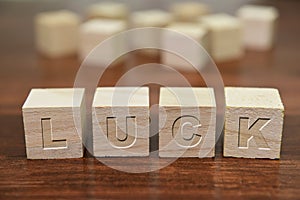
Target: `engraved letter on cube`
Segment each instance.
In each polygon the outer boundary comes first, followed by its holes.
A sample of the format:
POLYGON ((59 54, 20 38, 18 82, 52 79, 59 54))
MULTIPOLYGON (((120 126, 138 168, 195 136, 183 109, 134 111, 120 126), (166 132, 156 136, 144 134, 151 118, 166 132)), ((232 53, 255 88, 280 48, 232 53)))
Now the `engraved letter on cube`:
POLYGON ((107 117, 107 135, 108 139, 112 145, 118 148, 128 148, 133 145, 136 139, 136 133, 137 135, 136 128, 136 118, 133 116, 128 116, 124 119, 126 119, 125 124, 126 122, 126 130, 122 130, 118 125, 119 118, 113 117, 107 117))
POLYGON ((245 117, 240 117, 239 122, 239 148, 249 148, 249 142, 254 139, 258 149, 263 149, 267 150, 270 148, 269 147, 262 133, 263 128, 269 123, 270 119, 258 118, 251 126, 249 123, 249 118, 245 117))
POLYGON ((59 140, 54 140, 53 138, 52 131, 52 127, 51 118, 43 118, 41 121, 42 130, 43 140, 43 147, 44 149, 49 148, 65 148, 67 147, 67 143, 65 139, 59 140))
POLYGON ((196 117, 192 116, 182 116, 178 118, 177 118, 174 123, 172 129, 172 133, 173 137, 178 144, 179 145, 183 147, 192 147, 196 146, 200 143, 202 138, 200 134, 199 133, 199 127, 201 126, 199 121, 196 117))

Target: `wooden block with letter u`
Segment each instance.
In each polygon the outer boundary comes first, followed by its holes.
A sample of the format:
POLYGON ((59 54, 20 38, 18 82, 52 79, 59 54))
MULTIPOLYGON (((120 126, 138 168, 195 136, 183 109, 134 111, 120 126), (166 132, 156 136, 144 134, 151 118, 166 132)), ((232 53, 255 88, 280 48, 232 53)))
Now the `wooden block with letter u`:
POLYGON ((117 87, 113 88, 109 87, 102 87, 97 89, 94 98, 92 111, 93 125, 93 153, 95 157, 127 157, 136 156, 140 157, 149 155, 149 93, 148 88, 144 87, 139 88, 131 87, 117 87))
POLYGON ((64 89, 32 89, 27 99, 22 108, 25 133, 26 150, 28 159, 47 159, 70 158, 78 158, 83 156, 82 137, 82 132, 84 129, 85 110, 84 97, 84 89, 64 89))
POLYGON ((276 159, 280 158, 280 154, 282 135, 283 125, 284 109, 278 90, 269 88, 237 88, 230 87, 225 88, 226 104, 226 114, 224 137, 224 157, 265 158, 276 159))
POLYGON ((216 111, 214 92, 212 88, 181 88, 172 87, 168 88, 161 88, 160 94, 159 111, 159 157, 214 157, 215 139, 216 111))

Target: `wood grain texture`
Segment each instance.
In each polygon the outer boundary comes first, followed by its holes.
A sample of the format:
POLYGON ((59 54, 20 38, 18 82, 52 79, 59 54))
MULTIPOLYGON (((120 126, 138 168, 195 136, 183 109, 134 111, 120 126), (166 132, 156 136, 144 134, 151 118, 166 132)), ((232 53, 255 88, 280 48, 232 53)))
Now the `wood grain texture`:
POLYGON ((148 88, 118 87, 113 88, 107 87, 97 88, 93 104, 93 109, 92 113, 93 121, 93 155, 97 157, 112 157, 149 156, 149 93, 148 88))
POLYGON ((84 128, 84 124, 81 124, 85 117, 84 89, 70 89, 32 89, 22 108, 24 127, 25 131, 26 151, 28 159, 48 159, 71 158, 78 158, 83 156, 82 138, 82 132, 84 128))
MULTIPOLYGON (((32 19, 35 14, 45 9, 45 1, 0 1, 0 44, 0 86, 1 90, 0 107, 0 199, 55 199, 142 199, 187 199, 298 199, 300 188, 300 148, 299 144, 300 136, 300 109, 299 102, 300 96, 299 45, 300 41, 299 12, 300 2, 292 0, 267 0, 254 3, 276 6, 281 14, 278 23, 278 36, 275 48, 271 51, 261 52, 247 51, 241 61, 217 63, 225 85, 233 86, 270 87, 278 88, 285 106, 285 120, 283 130, 281 160, 255 159, 223 158, 222 153, 222 138, 218 141, 214 158, 183 158, 156 172, 136 174, 130 174, 117 171, 110 168, 88 155, 83 158, 75 159, 49 160, 27 160, 22 119, 21 107, 31 88, 36 87, 72 87, 80 62, 76 57, 68 57, 55 60, 47 59, 36 54, 34 46, 34 25, 32 19)), ((98 86, 113 86, 123 74, 132 66, 145 63, 157 62, 158 58, 141 57, 133 54, 134 59, 130 65, 111 66, 100 81, 98 86)), ((167 79, 171 86, 178 86, 178 78, 172 74, 152 72, 148 74, 140 74, 141 78, 154 75, 162 79, 167 79)), ((200 87, 205 85, 199 74, 186 72, 183 74, 193 86, 200 87)), ((159 96, 159 86, 149 83, 150 105, 158 104, 159 96)), ((70 2, 64 0, 61 4, 56 1, 47 1, 46 6, 49 8, 62 9, 70 2)), ((82 10, 84 1, 72 1, 70 7, 82 10)), ((230 6, 233 1, 219 2, 216 4, 221 8, 226 5, 230 6)), ((158 115, 153 108, 150 115, 158 115)), ((158 127, 151 126, 150 131, 155 131, 158 127)), ((149 139, 155 141, 159 139, 154 136, 149 139)), ((159 149, 154 144, 150 150, 159 149)))
POLYGON ((159 157, 214 157, 215 148, 216 112, 214 93, 212 89, 204 88, 174 88, 171 87, 167 88, 161 88, 160 92, 159 113, 159 157))
POLYGON ((280 155, 282 136, 284 112, 284 108, 278 90, 269 88, 241 88, 227 87, 225 89, 226 109, 225 116, 224 139, 224 156, 229 157, 262 158, 279 159, 280 155))

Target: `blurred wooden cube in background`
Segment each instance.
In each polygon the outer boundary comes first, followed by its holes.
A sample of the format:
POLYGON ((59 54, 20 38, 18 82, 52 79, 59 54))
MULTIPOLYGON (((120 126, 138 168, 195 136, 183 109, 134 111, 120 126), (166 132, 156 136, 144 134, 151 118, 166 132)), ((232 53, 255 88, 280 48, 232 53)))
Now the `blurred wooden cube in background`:
POLYGON ((208 5, 196 2, 192 2, 186 1, 188 2, 181 2, 175 3, 171 6, 170 10, 174 17, 176 21, 193 22, 197 22, 197 19, 202 16, 206 15, 210 13, 210 9, 208 6, 208 5))
POLYGON ((61 11, 56 11, 40 13, 35 18, 35 39, 37 50, 44 55, 48 57, 55 58, 72 55, 72 54, 76 54, 78 45, 78 29, 80 22, 80 18, 74 13, 70 11, 64 10, 59 10, 61 11))
POLYGON ((278 90, 270 88, 237 88, 229 87, 225 89, 226 109, 225 116, 225 120, 223 153, 225 157, 263 158, 277 159, 280 158, 280 153, 282 137, 283 125, 284 109, 278 90))
POLYGON ((129 10, 126 4, 121 3, 117 2, 110 1, 107 1, 103 2, 95 4, 89 6, 87 10, 87 19, 98 18, 117 19, 121 19, 125 20, 127 19, 129 14, 129 10))
POLYGON ((85 119, 84 89, 61 88, 59 89, 32 89, 22 108, 25 133, 25 139, 27 158, 30 159, 48 159, 71 158, 79 158, 83 156, 82 137, 82 133, 85 127, 84 123, 85 119))
POLYGON ((227 61, 237 59, 241 57, 244 53, 244 49, 242 39, 242 26, 240 21, 235 17, 231 16, 227 14, 214 14, 199 18, 199 22, 208 28, 209 32, 210 45, 209 49, 212 57, 218 62, 227 61))
MULTIPOLYGON (((200 68, 204 66, 206 62, 208 57, 204 50, 198 45, 202 45, 203 49, 208 49, 209 45, 208 30, 204 27, 199 24, 195 23, 189 23, 177 22, 165 27, 171 30, 169 31, 164 31, 162 35, 161 40, 162 49, 178 51, 181 49, 185 51, 185 52, 180 53, 181 55, 188 54, 190 59, 195 62, 195 67, 200 68), (194 45, 189 45, 191 44, 186 42, 190 38, 196 41, 194 45)), ((162 51, 161 56, 162 64, 173 67, 180 70, 187 71, 195 69, 190 62, 184 58, 180 57, 180 55, 175 55, 174 53, 166 51, 162 51)))
MULTIPOLYGON (((132 13, 130 17, 130 27, 133 28, 143 28, 148 27, 163 28, 169 25, 173 20, 173 18, 171 14, 165 11, 157 9, 153 9, 155 10, 151 10, 137 11, 132 13)), ((132 42, 133 47, 137 47, 160 46, 160 44, 161 32, 157 31, 144 31, 142 35, 137 32, 133 37, 132 42)), ((145 49, 140 51, 140 53, 151 56, 157 56, 159 53, 159 51, 154 49, 145 49)))
POLYGON ((271 49, 274 45, 275 38, 276 32, 276 28, 277 20, 279 15, 277 9, 273 7, 269 6, 262 6, 246 5, 237 10, 237 15, 243 23, 243 38, 244 44, 248 49, 259 50, 267 50, 271 49))
MULTIPOLYGON (((80 26, 79 49, 79 55, 82 60, 86 58, 92 50, 96 47, 102 42, 114 35, 126 30, 127 26, 124 20, 100 19, 93 19, 84 23, 80 26)), ((88 61, 96 64, 101 65, 109 61, 110 58, 117 57, 124 50, 125 46, 125 40, 119 39, 121 40, 113 40, 113 44, 110 44, 98 49, 95 49, 94 53, 90 55, 88 61)))

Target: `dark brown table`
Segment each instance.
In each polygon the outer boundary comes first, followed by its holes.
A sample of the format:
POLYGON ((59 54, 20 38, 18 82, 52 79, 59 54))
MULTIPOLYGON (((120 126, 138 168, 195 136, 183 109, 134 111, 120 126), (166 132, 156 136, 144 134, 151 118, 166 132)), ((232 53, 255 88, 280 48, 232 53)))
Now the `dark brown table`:
MULTIPOLYGON (((15 198, 36 198, 40 199, 51 198, 85 198, 89 199, 100 198, 147 198, 151 199, 164 198, 242 198, 299 199, 300 191, 300 85, 300 28, 299 24, 300 14, 300 2, 291 0, 278 1, 263 1, 258 3, 275 5, 280 10, 278 37, 276 48, 268 52, 261 52, 247 51, 245 55, 241 60, 224 63, 217 63, 226 86, 244 86, 275 87, 279 89, 286 109, 282 146, 282 156, 280 160, 222 158, 222 139, 219 140, 216 150, 216 155, 214 159, 181 158, 169 166, 158 171, 139 174, 130 174, 114 170, 102 164, 92 157, 86 154, 85 158, 58 160, 27 160, 26 157, 21 107, 31 88, 58 87, 73 87, 75 76, 80 63, 76 56, 53 60, 45 58, 35 52, 33 40, 33 15, 38 11, 49 9, 36 2, 0 2, 0 160, 0 199, 15 198)), ((121 75, 127 70, 123 65, 116 65, 107 71, 100 85, 107 86, 113 86, 121 75)), ((183 73, 194 86, 200 86, 199 75, 192 73, 183 73)), ((150 85, 151 89, 151 103, 156 104, 158 99, 157 86, 150 85)), ((157 58, 138 57, 139 63, 156 62, 157 58)))

